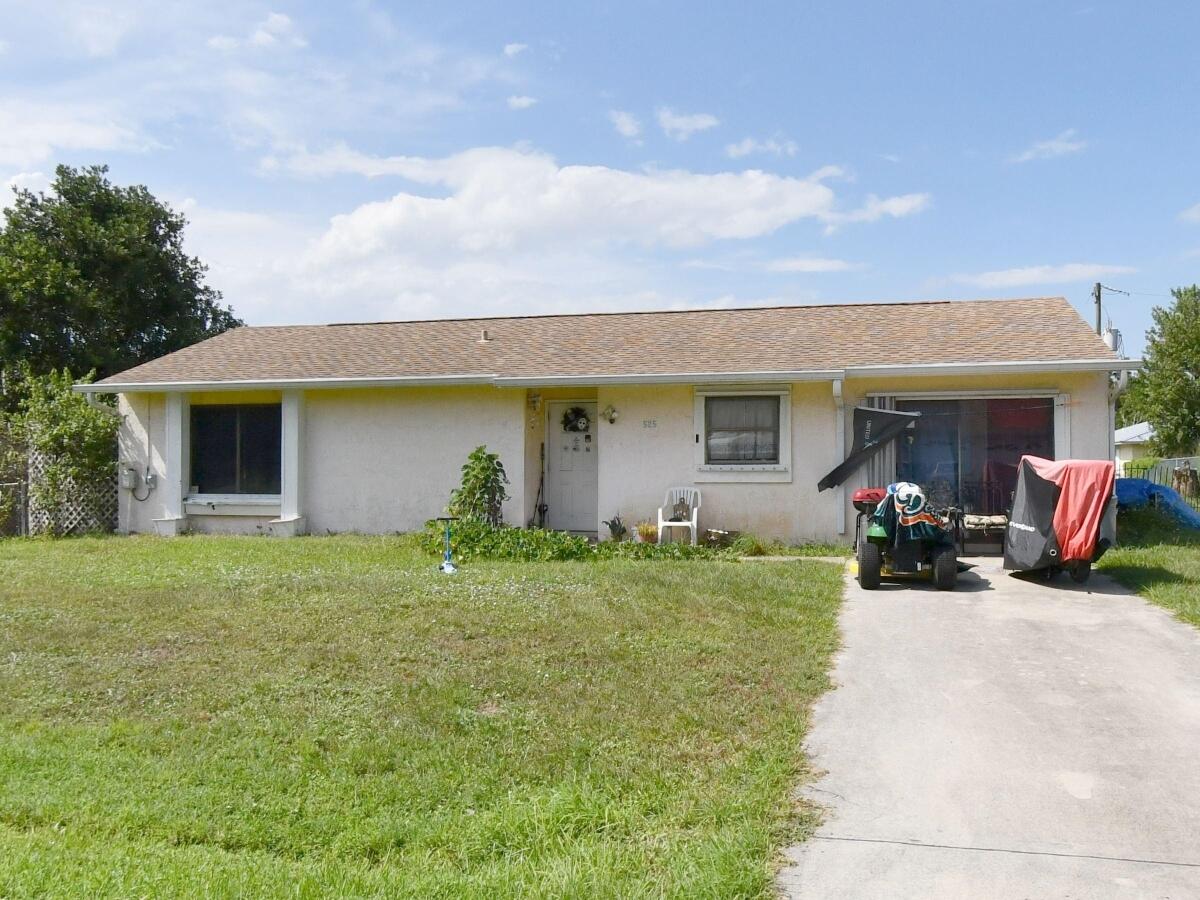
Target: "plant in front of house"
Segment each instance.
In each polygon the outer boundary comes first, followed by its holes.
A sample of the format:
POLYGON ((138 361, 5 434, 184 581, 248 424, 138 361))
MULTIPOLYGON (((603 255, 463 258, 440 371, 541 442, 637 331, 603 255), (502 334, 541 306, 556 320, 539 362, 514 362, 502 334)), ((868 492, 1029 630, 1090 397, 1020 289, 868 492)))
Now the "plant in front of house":
MULTIPOLYGON (((452 531, 451 542, 453 554, 458 560, 510 560, 530 562, 569 561, 584 561, 610 559, 718 559, 728 558, 728 552, 701 545, 695 547, 684 543, 657 544, 653 540, 642 543, 616 540, 592 543, 585 537, 565 532, 534 528, 518 528, 504 525, 494 526, 480 520, 465 520, 457 523, 452 531)), ((430 520, 420 538, 422 547, 430 554, 439 555, 443 552, 443 528, 437 520, 430 520)))
MULTIPOLYGON (((65 369, 37 377, 25 363, 15 390, 18 396, 16 412, 6 415, 6 426, 13 440, 4 442, 8 457, 2 469, 23 470, 29 459, 37 460, 37 475, 29 480, 29 503, 44 516, 46 532, 55 536, 70 531, 72 511, 80 504, 86 504, 94 493, 105 491, 114 484, 117 463, 116 440, 120 418, 89 405, 84 395, 73 392, 72 374, 65 369)), ((90 375, 81 380, 91 381, 90 375)))
POLYGON ((658 531, 657 524, 649 520, 644 520, 635 524, 635 530, 639 540, 644 543, 655 544, 658 542, 658 531))
POLYGON ((610 520, 607 520, 602 523, 609 528, 611 539, 615 541, 623 541, 628 535, 628 528, 623 522, 619 513, 610 520))
POLYGON ((452 491, 448 510, 450 514, 468 522, 473 521, 486 523, 494 527, 503 522, 502 505, 509 497, 505 486, 510 483, 498 454, 488 452, 485 445, 480 445, 470 453, 462 469, 461 485, 452 491))

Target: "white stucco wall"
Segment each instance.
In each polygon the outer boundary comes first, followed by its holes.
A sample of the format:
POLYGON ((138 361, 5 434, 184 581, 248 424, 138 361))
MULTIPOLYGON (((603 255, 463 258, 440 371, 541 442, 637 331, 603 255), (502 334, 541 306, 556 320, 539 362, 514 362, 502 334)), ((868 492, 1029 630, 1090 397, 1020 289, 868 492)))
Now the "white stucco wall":
MULTIPOLYGON (((830 381, 789 384, 791 420, 790 477, 778 483, 720 482, 696 468, 695 386, 653 385, 538 390, 464 387, 308 391, 305 395, 302 509, 311 533, 354 531, 377 533, 414 530, 443 510, 468 452, 481 443, 500 454, 512 481, 504 515, 509 523, 524 525, 532 515, 540 470, 538 449, 545 435, 544 404, 554 399, 594 398, 601 409, 610 404, 621 413, 617 423, 597 422, 598 490, 597 533, 605 533, 601 521, 618 512, 631 527, 639 519, 653 519, 669 486, 697 486, 702 492, 701 527, 748 531, 793 542, 850 540, 854 514, 846 502, 846 533, 838 534, 835 493, 817 493, 816 482, 839 461, 834 439, 836 410, 830 381), (533 409, 530 394, 541 396, 541 410, 533 409)), ((1026 391, 1067 395, 1068 448, 1056 448, 1060 457, 1111 459, 1111 414, 1105 373, 846 381, 844 388, 847 449, 852 441, 852 409, 871 393, 1026 391)), ((121 397, 120 462, 165 478, 166 401, 163 394, 135 394, 121 397)), ((120 491, 120 529, 147 533, 165 513, 161 495, 153 493, 142 503, 125 490, 120 491)), ((265 516, 192 516, 187 525, 197 531, 259 532, 268 529, 265 516)), ((194 395, 197 402, 263 402, 265 394, 194 395)), ((847 482, 847 497, 862 475, 847 482)))
MULTIPOLYGON (((118 433, 119 466, 135 468, 140 480, 148 469, 160 478, 165 471, 162 452, 165 442, 166 413, 164 394, 127 394, 118 397, 118 410, 122 417, 122 423, 118 433)), ((153 532, 153 520, 164 516, 164 508, 161 492, 153 491, 148 493, 140 486, 136 496, 146 496, 144 501, 136 500, 133 492, 121 488, 118 495, 118 529, 124 533, 153 532)))
MULTIPOLYGON (((668 486, 694 486, 702 489, 701 528, 747 531, 792 542, 851 540, 855 515, 848 498, 855 487, 863 486, 861 470, 847 482, 845 494, 845 533, 837 531, 835 491, 817 492, 816 482, 839 462, 833 438, 837 413, 830 382, 790 384, 792 421, 791 480, 785 483, 712 483, 695 465, 694 387, 661 385, 600 388, 599 405, 612 404, 622 412, 617 425, 600 424, 600 519, 606 519, 619 510, 627 523, 654 517, 668 486), (643 427, 649 419, 656 427, 643 427)), ((1110 413, 1106 373, 1050 374, 1039 375, 849 380, 843 386, 846 421, 845 445, 847 452, 853 441, 853 406, 865 403, 869 393, 930 393, 1023 391, 1068 395, 1066 412, 1069 447, 1055 449, 1061 457, 1109 459, 1110 413)))
POLYGON ((674 385, 607 387, 600 389, 598 402, 602 407, 611 404, 621 412, 617 424, 600 423, 599 439, 599 517, 606 520, 618 511, 629 525, 641 519, 654 520, 668 487, 693 485, 701 490, 700 527, 742 531, 799 542, 829 539, 834 529, 834 505, 826 497, 817 498, 816 481, 834 465, 834 402, 829 382, 791 384, 791 479, 780 483, 717 482, 707 473, 697 471, 695 455, 694 387, 674 385))
MULTIPOLYGON (((499 453, 510 474, 509 499, 504 508, 507 522, 525 524, 525 477, 524 390, 483 387, 446 387, 306 392, 305 396, 303 502, 308 531, 315 533, 350 531, 381 533, 413 530, 444 511, 451 490, 459 483, 461 468, 469 452, 481 443, 499 453)), ((163 394, 133 394, 121 396, 120 462, 143 475, 148 464, 162 485, 165 481, 166 402, 163 394)), ((122 532, 152 532, 165 510, 161 488, 139 503, 131 491, 120 490, 119 525, 122 532)), ((187 529, 200 532, 261 533, 268 530, 271 516, 189 515, 187 529)), ((191 395, 193 403, 278 401, 278 394, 223 392, 191 395)))
POLYGON ((352 531, 379 533, 414 530, 444 511, 451 490, 459 484, 462 465, 470 451, 482 443, 500 455, 512 481, 504 511, 507 522, 524 525, 525 503, 523 469, 525 390, 488 387, 450 387, 323 391, 311 391, 306 395, 304 498, 309 533, 352 531))

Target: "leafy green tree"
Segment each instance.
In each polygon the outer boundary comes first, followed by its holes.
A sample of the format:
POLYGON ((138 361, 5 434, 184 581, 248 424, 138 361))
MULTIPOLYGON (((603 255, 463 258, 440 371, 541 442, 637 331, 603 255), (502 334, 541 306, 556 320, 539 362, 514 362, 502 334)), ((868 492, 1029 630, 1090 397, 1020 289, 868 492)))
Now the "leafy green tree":
POLYGON ((1129 399, 1122 407, 1133 421, 1147 420, 1155 430, 1154 449, 1165 456, 1193 455, 1200 440, 1200 286, 1173 289, 1174 303, 1169 307, 1156 307, 1153 311, 1154 326, 1148 331, 1144 371, 1134 380, 1129 399))
POLYGON ((1119 395, 1116 402, 1116 427, 1121 428, 1147 421, 1147 414, 1145 410, 1146 401, 1144 396, 1145 390, 1145 383, 1138 373, 1132 373, 1128 386, 1125 392, 1119 395))
POLYGON ((183 251, 184 217, 158 200, 143 186, 119 187, 106 178, 107 166, 75 169, 60 165, 48 194, 19 189, 0 226, 0 358, 11 372, 12 363, 24 360, 38 376, 61 369, 107 376, 242 324, 222 303, 220 293, 203 283, 206 266, 183 251))

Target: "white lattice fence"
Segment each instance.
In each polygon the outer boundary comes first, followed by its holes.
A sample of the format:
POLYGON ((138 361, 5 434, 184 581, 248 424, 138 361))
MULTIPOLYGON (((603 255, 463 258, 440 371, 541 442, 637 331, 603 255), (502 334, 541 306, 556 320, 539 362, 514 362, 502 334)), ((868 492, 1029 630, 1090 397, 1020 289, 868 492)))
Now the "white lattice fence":
POLYGON ((30 534, 53 532, 61 534, 77 534, 98 531, 112 531, 117 525, 118 495, 115 477, 105 483, 80 486, 69 480, 64 486, 63 493, 66 499, 57 510, 44 508, 37 501, 37 486, 43 483, 46 476, 47 460, 40 453, 32 452, 28 459, 29 508, 28 525, 30 534))

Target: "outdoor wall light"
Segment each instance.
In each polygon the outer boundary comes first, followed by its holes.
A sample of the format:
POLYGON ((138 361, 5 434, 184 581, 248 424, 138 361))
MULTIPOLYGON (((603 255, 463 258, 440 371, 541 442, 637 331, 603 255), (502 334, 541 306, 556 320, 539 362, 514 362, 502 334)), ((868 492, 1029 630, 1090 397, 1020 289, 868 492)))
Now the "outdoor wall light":
POLYGON ((619 417, 619 413, 613 405, 609 404, 601 412, 602 417, 610 424, 615 424, 615 423, 619 417))

